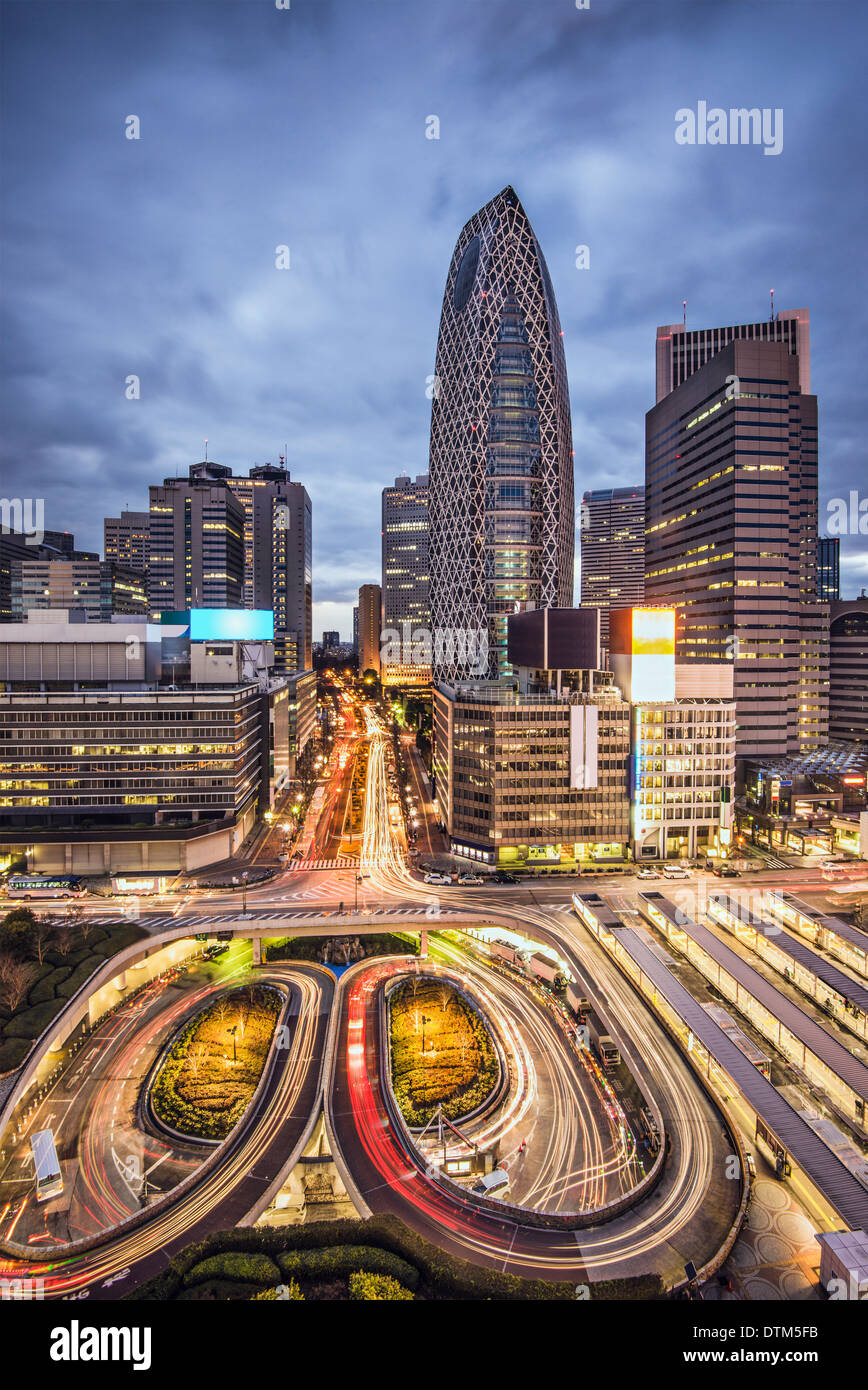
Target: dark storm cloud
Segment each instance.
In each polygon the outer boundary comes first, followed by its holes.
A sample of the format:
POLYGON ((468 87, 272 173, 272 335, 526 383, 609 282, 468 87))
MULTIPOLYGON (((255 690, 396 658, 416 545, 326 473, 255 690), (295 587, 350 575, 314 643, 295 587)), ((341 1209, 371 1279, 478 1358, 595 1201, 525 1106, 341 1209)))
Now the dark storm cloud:
MULTIPOLYGON (((209 438, 209 455, 240 471, 284 452, 315 501, 315 592, 321 617, 348 636, 349 608, 359 583, 379 577, 379 490, 398 473, 427 467, 429 400, 439 309, 453 244, 463 221, 508 181, 518 188, 549 262, 565 331, 575 434, 577 488, 642 481, 644 413, 652 403, 655 326, 680 319, 682 298, 694 326, 764 316, 773 285, 778 308, 811 308, 813 383, 821 402, 821 505, 864 483, 865 406, 859 345, 864 341, 865 135, 858 7, 760 2, 707 5, 597 0, 584 12, 565 1, 434 0, 424 4, 298 0, 285 12, 270 3, 47 3, 4 6, 5 437, 2 494, 45 497, 48 523, 74 529, 83 547, 101 547, 101 515, 146 504, 148 484, 187 468, 209 438), (784 108, 784 153, 768 158, 759 147, 679 147, 674 140, 674 112, 702 100, 718 105, 784 108), (576 245, 591 247, 591 270, 575 269, 576 245), (141 140, 124 139, 126 116, 141 118, 141 140), (275 247, 289 245, 291 269, 275 269, 275 247), (127 376, 140 377, 141 400, 124 399, 127 376), (440 140, 425 140, 427 116, 440 117, 440 140)), ((865 538, 843 540, 845 586, 868 582, 865 538)))

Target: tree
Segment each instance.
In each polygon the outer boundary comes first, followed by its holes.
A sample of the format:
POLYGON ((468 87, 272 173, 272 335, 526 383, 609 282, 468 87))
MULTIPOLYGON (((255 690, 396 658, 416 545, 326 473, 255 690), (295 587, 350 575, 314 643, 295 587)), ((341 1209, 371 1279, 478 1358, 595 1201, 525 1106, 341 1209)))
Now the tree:
POLYGON ((12 953, 0 953, 0 1002, 10 1013, 14 1013, 25 1000, 37 973, 37 967, 32 963, 24 961, 12 953))
POLYGON ((203 1061, 208 1052, 208 1048, 206 1044, 200 1043, 190 1055, 189 1059, 194 1079, 198 1079, 199 1072, 203 1061))
POLYGON ((58 931, 57 925, 52 919, 42 916, 34 918, 34 944, 38 961, 41 966, 44 962, 44 956, 47 949, 54 944, 58 931))
POLYGON ((0 924, 0 950, 24 959, 30 957, 34 954, 36 942, 36 919, 32 911, 26 908, 18 908, 9 912, 0 924))

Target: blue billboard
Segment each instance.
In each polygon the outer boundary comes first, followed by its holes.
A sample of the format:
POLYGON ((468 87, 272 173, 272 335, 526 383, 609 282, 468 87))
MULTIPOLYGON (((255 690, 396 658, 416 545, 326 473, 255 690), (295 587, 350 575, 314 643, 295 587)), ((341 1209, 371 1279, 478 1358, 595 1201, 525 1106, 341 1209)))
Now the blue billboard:
POLYGON ((274 637, 274 616, 272 610, 222 609, 203 609, 190 610, 190 640, 272 641, 274 637))

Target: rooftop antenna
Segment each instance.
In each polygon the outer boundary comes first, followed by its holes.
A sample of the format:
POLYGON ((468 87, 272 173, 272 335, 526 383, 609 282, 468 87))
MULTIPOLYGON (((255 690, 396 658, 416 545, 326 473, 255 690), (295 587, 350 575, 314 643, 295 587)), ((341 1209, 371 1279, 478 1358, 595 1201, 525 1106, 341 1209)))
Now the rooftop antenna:
POLYGON ((683 326, 686 331, 687 317, 687 303, 686 299, 682 301, 683 313, 683 326))
POLYGON ((773 322, 775 318, 774 301, 774 289, 772 288, 770 292, 770 321, 773 322))
POLYGON ((207 455, 208 441, 207 437, 204 441, 205 450, 205 454, 204 461, 207 462, 207 455))

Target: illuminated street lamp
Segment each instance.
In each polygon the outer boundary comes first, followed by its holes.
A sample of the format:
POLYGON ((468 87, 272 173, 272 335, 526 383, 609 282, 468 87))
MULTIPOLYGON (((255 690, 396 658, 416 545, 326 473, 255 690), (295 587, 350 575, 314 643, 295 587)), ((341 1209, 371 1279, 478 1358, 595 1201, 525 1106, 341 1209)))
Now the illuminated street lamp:
POLYGON ((433 1021, 432 1017, 421 1014, 420 1017, 422 1028, 422 1044, 421 1051, 423 1055, 425 1051, 425 1025, 433 1021))
POLYGON ((233 1046, 233 1065, 235 1065, 237 1060, 236 1035, 238 1025, 236 1024, 226 1030, 232 1036, 233 1046))
POLYGON ((371 875, 359 875, 357 874, 355 878, 355 897, 354 910, 358 911, 358 892, 359 886, 363 881, 368 879, 371 875))

